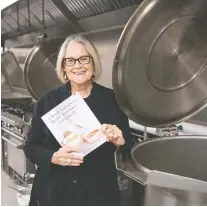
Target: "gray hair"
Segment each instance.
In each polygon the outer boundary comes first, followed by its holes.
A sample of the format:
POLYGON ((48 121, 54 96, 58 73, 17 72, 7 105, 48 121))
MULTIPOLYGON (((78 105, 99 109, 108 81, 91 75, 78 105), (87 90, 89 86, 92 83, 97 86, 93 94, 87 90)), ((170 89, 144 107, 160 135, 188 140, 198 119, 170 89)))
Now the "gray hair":
POLYGON ((70 35, 63 43, 60 49, 57 59, 56 65, 56 69, 57 75, 59 79, 62 83, 66 83, 68 80, 65 79, 65 73, 63 69, 63 60, 65 56, 65 52, 68 45, 71 41, 76 41, 82 43, 86 48, 89 53, 92 57, 93 58, 94 72, 95 77, 94 78, 96 81, 100 77, 102 69, 100 58, 98 53, 96 49, 92 43, 82 35, 72 34, 74 35, 70 35))

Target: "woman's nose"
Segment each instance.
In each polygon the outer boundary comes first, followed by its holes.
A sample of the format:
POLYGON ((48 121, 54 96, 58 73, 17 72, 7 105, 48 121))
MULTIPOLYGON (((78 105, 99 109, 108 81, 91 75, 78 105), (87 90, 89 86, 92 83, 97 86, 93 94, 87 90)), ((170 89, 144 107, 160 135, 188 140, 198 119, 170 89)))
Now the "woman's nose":
POLYGON ((81 65, 77 59, 74 65, 74 68, 80 68, 81 66, 81 65))

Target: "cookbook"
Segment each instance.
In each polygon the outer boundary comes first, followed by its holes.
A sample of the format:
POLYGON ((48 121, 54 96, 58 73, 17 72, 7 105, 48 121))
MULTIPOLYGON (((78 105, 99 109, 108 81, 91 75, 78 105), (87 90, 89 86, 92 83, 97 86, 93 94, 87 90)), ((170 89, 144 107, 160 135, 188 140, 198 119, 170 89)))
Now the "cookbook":
POLYGON ((97 148, 101 145, 106 142, 106 137, 101 130, 101 125, 100 123, 86 103, 82 97, 78 94, 74 94, 62 102, 51 110, 41 117, 42 119, 53 135, 57 140, 61 146, 65 145, 70 146, 76 146, 80 149, 80 153, 83 153, 84 156, 88 154, 97 148))

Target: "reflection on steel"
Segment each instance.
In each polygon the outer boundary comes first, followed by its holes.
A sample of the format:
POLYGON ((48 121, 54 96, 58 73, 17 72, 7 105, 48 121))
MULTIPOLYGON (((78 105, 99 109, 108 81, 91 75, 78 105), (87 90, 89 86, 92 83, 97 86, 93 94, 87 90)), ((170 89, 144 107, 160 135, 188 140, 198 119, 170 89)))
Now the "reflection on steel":
POLYGON ((191 117, 206 107, 207 101, 207 25, 207 0, 188 0, 184 1, 176 0, 171 1, 159 0, 146 0, 141 5, 134 13, 128 22, 123 32, 119 41, 114 63, 113 72, 113 86, 118 101, 122 109, 129 118, 134 121, 146 126, 157 127, 162 127, 178 123, 191 117))

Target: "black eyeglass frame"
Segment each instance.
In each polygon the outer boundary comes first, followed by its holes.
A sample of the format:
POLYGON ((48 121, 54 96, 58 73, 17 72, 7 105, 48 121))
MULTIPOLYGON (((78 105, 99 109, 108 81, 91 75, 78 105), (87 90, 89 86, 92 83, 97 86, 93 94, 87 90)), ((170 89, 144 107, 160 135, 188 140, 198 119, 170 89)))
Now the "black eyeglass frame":
POLYGON ((63 64, 68 67, 74 66, 76 63, 77 60, 81 65, 84 65, 90 63, 90 62, 92 58, 90 55, 86 55, 88 56, 82 56, 77 59, 73 58, 65 58, 63 60, 63 64), (80 59, 84 57, 88 57, 89 58, 87 63, 84 63, 84 64, 80 62, 80 59), (66 61, 68 59, 74 60, 74 64, 70 65, 68 65, 67 66, 66 61))

